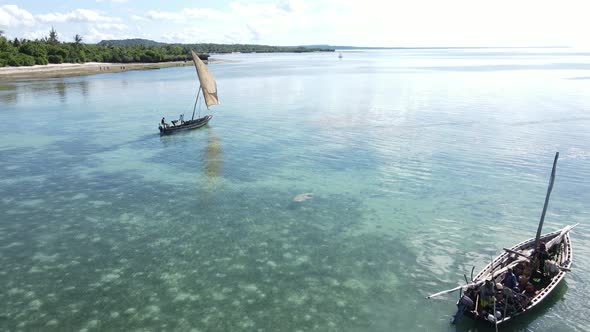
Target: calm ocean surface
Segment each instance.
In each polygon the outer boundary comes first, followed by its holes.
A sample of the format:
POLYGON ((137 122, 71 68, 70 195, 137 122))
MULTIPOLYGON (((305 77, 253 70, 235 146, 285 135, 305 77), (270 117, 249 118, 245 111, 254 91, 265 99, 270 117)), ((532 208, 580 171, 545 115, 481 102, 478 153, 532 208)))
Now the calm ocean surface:
POLYGON ((575 256, 571 274, 542 307, 518 319, 502 331, 590 331, 590 147, 590 54, 569 49, 441 49, 344 52, 340 61, 336 53, 223 55, 210 69, 218 82, 220 105, 208 127, 167 137, 159 137, 156 126, 163 115, 170 121, 181 113, 190 116, 198 83, 192 66, 81 77, 0 83, 0 330, 103 331, 107 330, 256 331, 490 331, 466 319, 455 327, 448 322, 455 309, 456 293, 427 301, 425 295, 459 285, 474 265, 478 271, 504 248, 534 236, 544 199, 554 153, 559 150, 558 173, 544 229, 551 232, 568 224, 581 223, 572 235, 575 256), (314 193, 308 201, 294 203, 293 198, 301 193, 314 193))

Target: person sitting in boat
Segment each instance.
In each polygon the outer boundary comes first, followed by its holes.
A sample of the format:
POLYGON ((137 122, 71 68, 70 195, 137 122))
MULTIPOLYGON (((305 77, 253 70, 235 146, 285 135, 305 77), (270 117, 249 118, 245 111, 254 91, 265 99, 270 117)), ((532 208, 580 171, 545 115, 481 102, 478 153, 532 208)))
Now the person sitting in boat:
POLYGON ((537 293, 537 292, 533 284, 529 282, 526 286, 525 289, 525 295, 532 297, 536 295, 537 293))
POLYGON ((496 289, 495 296, 496 301, 501 302, 503 302, 505 297, 504 296, 504 286, 501 284, 503 283, 496 283, 495 286, 495 291, 496 289))
POLYGON ((549 255, 546 249, 546 247, 545 242, 542 241, 539 243, 539 247, 535 254, 538 265, 538 268, 541 273, 545 273, 545 261, 549 259, 549 255))
POLYGON ((513 271, 517 279, 522 275, 523 275, 525 271, 525 267, 523 263, 521 262, 514 267, 513 271))
POLYGON ((487 280, 485 283, 480 289, 480 295, 479 299, 480 303, 479 304, 479 308, 483 310, 492 308, 492 304, 495 300, 494 295, 493 285, 491 281, 487 280))
POLYGON ((513 272, 512 268, 508 268, 507 272, 506 272, 502 281, 502 284, 510 289, 515 289, 518 285, 517 277, 516 276, 513 272))
POLYGON ((529 282, 530 283, 538 289, 543 287, 543 285, 547 279, 544 278, 545 276, 543 272, 542 273, 541 268, 539 268, 539 269, 532 272, 529 282))
POLYGON ((559 265, 558 263, 552 260, 547 260, 545 263, 545 270, 551 277, 556 275, 560 272, 559 265))
POLYGON ((518 279, 519 291, 523 291, 526 286, 527 285, 529 281, 528 277, 524 274, 521 274, 518 279))
POLYGON ((531 298, 525 294, 518 293, 514 293, 515 298, 514 296, 513 309, 516 311, 523 311, 528 305, 530 301, 531 303, 531 298))

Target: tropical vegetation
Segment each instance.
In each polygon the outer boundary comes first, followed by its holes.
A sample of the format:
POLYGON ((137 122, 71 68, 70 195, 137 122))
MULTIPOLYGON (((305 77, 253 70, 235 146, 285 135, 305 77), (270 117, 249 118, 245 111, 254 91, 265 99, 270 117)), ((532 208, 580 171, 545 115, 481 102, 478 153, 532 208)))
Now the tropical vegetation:
POLYGON ((122 63, 145 62, 150 63, 159 62, 190 60, 190 49, 198 53, 226 53, 237 52, 248 53, 255 52, 259 53, 266 52, 294 52, 335 51, 331 49, 301 47, 286 47, 259 45, 237 44, 213 44, 209 43, 195 44, 167 44, 141 39, 103 41, 97 44, 89 44, 83 43, 83 37, 77 34, 72 38, 72 42, 59 41, 57 32, 52 28, 48 36, 40 39, 31 40, 14 38, 10 41, 0 29, 0 67, 7 66, 25 66, 66 63, 103 62, 122 63))

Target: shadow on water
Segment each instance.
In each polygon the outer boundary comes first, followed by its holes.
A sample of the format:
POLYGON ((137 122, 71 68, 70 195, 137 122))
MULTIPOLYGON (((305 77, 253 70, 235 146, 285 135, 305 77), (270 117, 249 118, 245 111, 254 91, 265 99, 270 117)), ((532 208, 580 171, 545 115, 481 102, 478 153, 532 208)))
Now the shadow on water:
MULTIPOLYGON (((511 322, 501 326, 500 330, 505 332, 508 331, 518 332, 523 331, 531 331, 536 329, 531 327, 531 323, 548 313, 549 310, 557 303, 562 300, 568 288, 566 279, 562 281, 543 302, 527 313, 513 319, 511 322)), ((468 318, 464 317, 455 327, 455 331, 460 332, 490 332, 495 331, 495 328, 486 325, 480 322, 476 322, 468 318)))
MULTIPOLYGON (((196 148, 200 151, 198 160, 201 164, 201 168, 210 185, 214 184, 217 178, 222 175, 223 167, 223 151, 221 139, 209 125, 207 125, 201 128, 193 130, 183 131, 170 135, 160 135, 160 141, 165 148, 173 154, 177 154, 182 155, 182 158, 188 158, 192 155, 191 150, 196 148)), ((143 137, 148 140, 152 135, 143 137)))
POLYGON ((143 142, 147 140, 158 139, 156 138, 161 138, 161 135, 158 133, 154 132, 152 133, 143 135, 139 137, 135 140, 130 142, 130 143, 143 142))
POLYGON ((17 98, 17 90, 15 85, 9 84, 3 85, 5 84, 1 84, 0 87, 0 104, 9 105, 11 105, 16 104, 17 98))
POLYGON ((204 126, 196 129, 190 130, 185 130, 177 132, 167 135, 160 135, 158 134, 160 138, 160 142, 166 147, 171 147, 175 146, 180 143, 187 141, 187 138, 200 134, 204 131, 210 130, 210 126, 208 124, 204 126))
POLYGON ((0 93, 0 104, 8 105, 12 105, 16 104, 17 98, 17 94, 15 93, 0 93))
POLYGON ((113 151, 129 146, 135 146, 135 145, 157 140, 160 135, 157 133, 153 133, 147 134, 141 136, 136 139, 128 141, 123 141, 119 143, 107 146, 101 147, 95 147, 96 151, 92 151, 91 154, 97 151, 100 152, 113 151))
POLYGON ((18 100, 17 97, 20 94, 45 92, 56 95, 62 103, 66 103, 68 100, 68 93, 74 92, 79 94, 84 97, 88 97, 90 90, 89 81, 87 80, 74 81, 60 80, 50 80, 46 81, 37 81, 30 85, 14 84, 0 84, 0 104, 11 105, 16 104, 18 100))
POLYGON ((72 92, 76 92, 80 94, 80 95, 84 97, 88 97, 89 93, 89 84, 87 80, 81 80, 79 81, 65 81, 55 82, 53 87, 59 96, 61 102, 67 102, 67 94, 72 92))
POLYGON ((59 96, 61 101, 63 102, 67 102, 67 98, 66 89, 67 84, 66 83, 62 81, 63 82, 57 82, 54 86, 55 91, 56 91, 59 96))
POLYGON ((215 133, 210 127, 208 133, 207 145, 203 156, 204 164, 204 170, 206 175, 208 179, 213 180, 221 175, 222 171, 223 163, 223 152, 220 138, 215 133))
POLYGON ((77 81, 76 85, 79 89, 82 96, 84 97, 88 97, 89 93, 89 82, 86 80, 82 80, 78 82, 77 81))

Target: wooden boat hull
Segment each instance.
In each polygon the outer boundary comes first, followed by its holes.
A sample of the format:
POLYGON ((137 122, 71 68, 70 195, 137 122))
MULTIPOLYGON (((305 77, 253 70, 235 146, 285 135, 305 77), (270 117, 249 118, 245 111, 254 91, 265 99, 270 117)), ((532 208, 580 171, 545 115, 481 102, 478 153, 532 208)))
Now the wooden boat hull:
MULTIPOLYGON (((555 258, 556 263, 561 267, 560 272, 551 277, 546 286, 540 289, 538 293, 531 297, 524 309, 497 320, 497 325, 505 324, 516 317, 529 312, 547 298, 551 293, 561 282, 564 278, 567 270, 571 267, 573 255, 569 233, 565 233, 561 241, 554 246, 559 252, 555 258)), ((514 260, 515 255, 506 250, 486 266, 475 276, 474 282, 482 281, 493 273, 514 260)), ((466 310, 464 315, 478 321, 484 322, 492 326, 496 326, 496 322, 491 321, 476 312, 475 310, 466 310)), ((529 250, 533 248, 535 243, 535 238, 531 238, 516 245, 511 248, 512 251, 518 251, 529 250)), ((541 236, 541 240, 547 242, 559 236, 562 230, 558 230, 541 236)), ((501 281, 502 275, 494 277, 494 283, 501 281)))
POLYGON ((209 121, 212 117, 212 115, 207 115, 198 119, 186 121, 180 125, 163 127, 160 125, 159 127, 160 135, 167 135, 182 131, 200 128, 208 124, 209 121))

